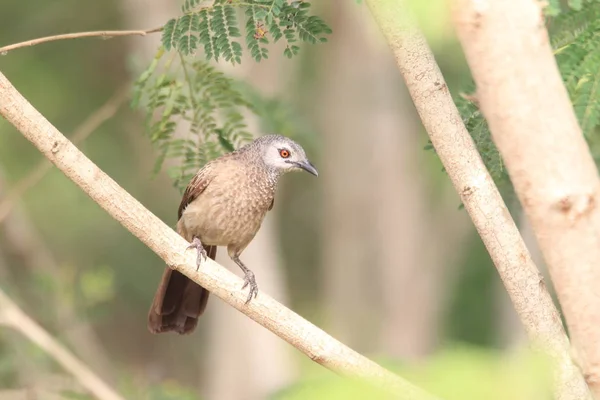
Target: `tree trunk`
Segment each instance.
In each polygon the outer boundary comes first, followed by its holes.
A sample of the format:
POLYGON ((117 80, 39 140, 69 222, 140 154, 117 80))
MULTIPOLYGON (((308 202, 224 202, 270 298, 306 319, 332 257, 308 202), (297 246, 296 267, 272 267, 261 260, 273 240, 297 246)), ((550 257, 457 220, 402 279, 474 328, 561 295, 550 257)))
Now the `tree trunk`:
POLYGON ((455 2, 453 16, 458 35, 477 86, 477 97, 482 111, 488 122, 493 139, 502 156, 516 192, 534 232, 549 269, 567 322, 574 351, 572 355, 579 366, 592 392, 600 399, 600 253, 600 181, 597 169, 581 130, 556 64, 544 23, 542 4, 536 0, 484 1, 461 0, 455 2))
POLYGON ((367 149, 371 159, 370 167, 371 183, 368 187, 373 205, 365 211, 372 215, 369 221, 379 275, 382 300, 381 352, 400 358, 419 358, 430 354, 439 342, 440 329, 446 296, 451 291, 456 273, 455 264, 463 244, 472 228, 466 213, 457 210, 458 199, 449 182, 444 181, 442 200, 435 207, 432 203, 430 179, 432 175, 427 169, 425 157, 433 156, 424 150, 425 136, 420 135, 418 120, 405 86, 397 76, 397 71, 389 54, 389 50, 375 24, 365 16, 364 36, 368 43, 364 74, 371 77, 372 89, 365 97, 378 99, 365 105, 362 117, 371 127, 367 149), (397 90, 390 90, 391 81, 396 83, 397 90))
MULTIPOLYGON (((391 49, 399 69, 406 83, 414 103, 438 155, 462 200, 500 275, 530 338, 556 362, 556 395, 562 399, 582 399, 590 396, 579 370, 573 364, 569 354, 569 344, 555 306, 545 287, 540 284, 540 275, 499 193, 483 163, 454 103, 437 63, 423 35, 416 25, 407 1, 387 0, 367 0, 368 5, 391 49)), ((465 28, 481 28, 480 20, 470 24, 465 24, 465 28)), ((497 64, 487 66, 484 71, 495 71, 497 64)), ((476 40, 481 35, 469 33, 466 37, 476 40)), ((487 43, 484 48, 497 50, 495 45, 487 43)), ((511 60, 501 55, 502 64, 511 60)), ((510 110, 510 106, 506 104, 501 109, 510 110)), ((496 86, 506 89, 501 83, 496 82, 496 86)), ((521 149, 536 148, 521 145, 521 149)), ((504 21, 504 25, 510 25, 510 21, 504 21)), ((499 26, 496 33, 502 30, 499 26)))

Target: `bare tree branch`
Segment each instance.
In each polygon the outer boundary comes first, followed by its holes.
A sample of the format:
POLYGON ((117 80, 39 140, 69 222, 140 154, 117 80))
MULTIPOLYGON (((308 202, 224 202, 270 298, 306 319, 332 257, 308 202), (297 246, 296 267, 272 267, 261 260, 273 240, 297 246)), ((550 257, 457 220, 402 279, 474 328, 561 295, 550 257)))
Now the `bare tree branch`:
POLYGON ((0 289, 0 323, 14 328, 40 347, 75 377, 84 388, 101 400, 122 400, 124 399, 105 383, 97 376, 83 363, 74 356, 64 347, 59 343, 47 332, 28 316, 0 289))
POLYGON ((0 114, 12 124, 67 176, 83 189, 91 198, 158 255, 172 268, 178 270, 223 300, 294 346, 316 362, 341 375, 362 379, 391 392, 403 399, 434 399, 434 397, 347 347, 318 328, 262 292, 250 304, 245 305, 246 293, 241 290, 242 280, 215 262, 207 259, 197 271, 195 252, 185 251, 189 243, 144 207, 94 164, 36 110, 12 85, 4 75, 0 74, 0 114))
POLYGON ((596 398, 600 398, 600 183, 597 168, 586 143, 555 61, 544 22, 543 3, 537 0, 489 1, 455 0, 453 15, 459 38, 472 71, 482 112, 488 121, 492 136, 504 160, 517 194, 535 234, 547 265, 568 325, 574 348, 574 357, 596 398))
MULTIPOLYGON (((72 299, 66 299, 64 294, 72 283, 61 278, 64 274, 54 257, 52 253, 22 209, 17 208, 4 221, 0 221, 0 231, 6 245, 10 250, 11 254, 19 258, 25 268, 45 273, 56 278, 56 287, 52 300, 43 296, 42 300, 56 311, 56 323, 77 354, 101 376, 109 382, 116 380, 115 370, 106 352, 89 322, 77 315, 77 309, 72 299)), ((6 277, 2 277, 3 284, 14 289, 18 287, 22 290, 23 286, 6 277)), ((2 190, 4 181, 2 169, 0 167, 0 199, 3 195, 2 190)), ((25 285, 31 287, 31 283, 26 281, 25 285)), ((28 304, 39 305, 39 298, 37 302, 28 304)), ((4 265, 0 263, 0 269, 4 265)))
MULTIPOLYGON (((389 44, 419 114, 436 150, 477 229, 501 277, 519 316, 534 344, 552 356, 556 363, 556 399, 591 399, 590 394, 581 373, 573 364, 569 354, 569 343, 556 308, 506 206, 483 163, 454 103, 434 57, 425 39, 413 21, 406 1, 384 0, 367 0, 368 5, 389 44)), ((513 37, 505 43, 513 43, 522 39, 513 37)), ((523 9, 514 2, 514 11, 523 9)), ((538 145, 530 145, 530 149, 538 151, 538 145)), ((497 83, 487 89, 496 91, 497 83)), ((487 70, 493 70, 497 66, 490 64, 487 70)), ((530 129, 531 132, 546 132, 539 129, 530 129)), ((538 111, 527 109, 527 113, 534 114, 538 111)), ((549 113, 556 107, 546 107, 549 113)), ((486 46, 495 47, 489 41, 486 46)), ((598 243, 595 252, 600 251, 598 243)), ((506 29, 496 31, 505 33, 506 29)))
POLYGON ((113 37, 122 36, 145 36, 149 34, 159 32, 163 30, 163 26, 146 30, 126 30, 104 31, 97 31, 81 32, 48 36, 1 47, 0 48, 0 55, 5 55, 10 51, 20 48, 33 46, 42 43, 61 40, 72 39, 87 37, 101 37, 105 39, 109 39, 113 37))
MULTIPOLYGON (((128 96, 130 88, 129 83, 116 91, 106 103, 93 113, 75 130, 71 140, 73 144, 78 144, 84 140, 100 126, 104 122, 113 117, 128 96)), ((0 225, 13 208, 17 200, 28 190, 40 181, 52 167, 52 163, 44 157, 35 168, 25 177, 16 184, 0 201, 0 225)))

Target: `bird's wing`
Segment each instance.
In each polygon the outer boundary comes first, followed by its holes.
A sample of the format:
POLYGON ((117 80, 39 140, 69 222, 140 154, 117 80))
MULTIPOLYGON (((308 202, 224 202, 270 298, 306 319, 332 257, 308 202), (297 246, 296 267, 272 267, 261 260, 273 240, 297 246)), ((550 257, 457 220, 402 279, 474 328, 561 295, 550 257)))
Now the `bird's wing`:
POLYGON ((212 163, 208 162, 204 167, 200 169, 197 173, 191 180, 184 192, 178 211, 178 219, 180 219, 185 208, 203 192, 212 180, 214 176, 212 163))
POLYGON ((268 209, 269 212, 273 207, 274 205, 274 197, 268 209))

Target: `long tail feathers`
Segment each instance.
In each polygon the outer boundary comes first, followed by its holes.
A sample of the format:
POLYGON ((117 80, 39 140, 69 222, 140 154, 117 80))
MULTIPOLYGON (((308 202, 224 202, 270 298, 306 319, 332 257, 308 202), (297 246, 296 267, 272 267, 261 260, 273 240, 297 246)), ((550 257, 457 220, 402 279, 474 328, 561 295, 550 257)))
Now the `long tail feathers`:
MULTIPOLYGON (((179 272, 167 267, 164 272, 160 283, 154 297, 153 302, 148 315, 148 328, 150 332, 156 334, 170 331, 174 331, 180 334, 188 334, 194 331, 199 319, 206 307, 209 295, 209 291, 200 286, 179 272)), ((217 246, 205 246, 208 257, 214 260, 216 257, 217 246)))

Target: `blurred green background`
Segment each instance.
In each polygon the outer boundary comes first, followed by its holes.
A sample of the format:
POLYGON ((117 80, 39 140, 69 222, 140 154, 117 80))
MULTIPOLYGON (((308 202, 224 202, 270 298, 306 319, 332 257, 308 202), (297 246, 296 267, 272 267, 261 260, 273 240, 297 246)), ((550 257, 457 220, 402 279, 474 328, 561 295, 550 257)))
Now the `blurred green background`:
MULTIPOLYGON (((260 288, 356 350, 383 363, 446 399, 549 399, 545 371, 534 358, 521 354, 527 340, 491 261, 434 153, 423 150, 427 139, 391 55, 365 5, 348 0, 315 3, 312 9, 334 29, 326 44, 303 45, 300 54, 289 61, 275 45, 268 61, 257 64, 247 57, 240 66, 219 65, 226 72, 253 85, 260 93, 285 104, 292 113, 280 117, 294 125, 294 132, 321 173, 318 179, 300 174, 286 177, 279 189, 274 210, 242 258, 255 271, 260 288)), ((55 168, 17 198, 9 196, 43 160, 41 154, 4 120, 0 120, 0 206, 11 206, 0 222, 0 286, 31 316, 127 398, 262 399, 379 398, 313 364, 287 344, 214 297, 192 336, 152 335, 146 329, 146 314, 164 266, 160 259, 125 230, 55 168)), ((167 224, 174 226, 180 196, 165 173, 150 177, 156 154, 144 132, 144 112, 129 108, 129 97, 112 98, 124 88, 130 95, 132 82, 149 63, 158 47, 159 36, 66 40, 16 50, 0 57, 0 69, 24 96, 65 135, 71 135, 111 97, 119 109, 77 146, 94 162, 167 224)), ((153 28, 180 14, 177 0, 146 2, 138 0, 80 1, 4 0, 0 8, 0 46, 48 35, 91 30, 153 28)), ((72 379, 41 351, 16 332, 0 328, 0 390, 32 388, 39 391, 80 390, 72 379)), ((469 79, 466 64, 447 17, 445 2, 417 2, 418 16, 453 94, 469 79)), ((528 226, 516 215, 528 245, 539 260, 528 226)), ((253 134, 267 133, 268 122, 250 123, 253 134)), ((240 273, 221 252, 217 261, 240 273)))

